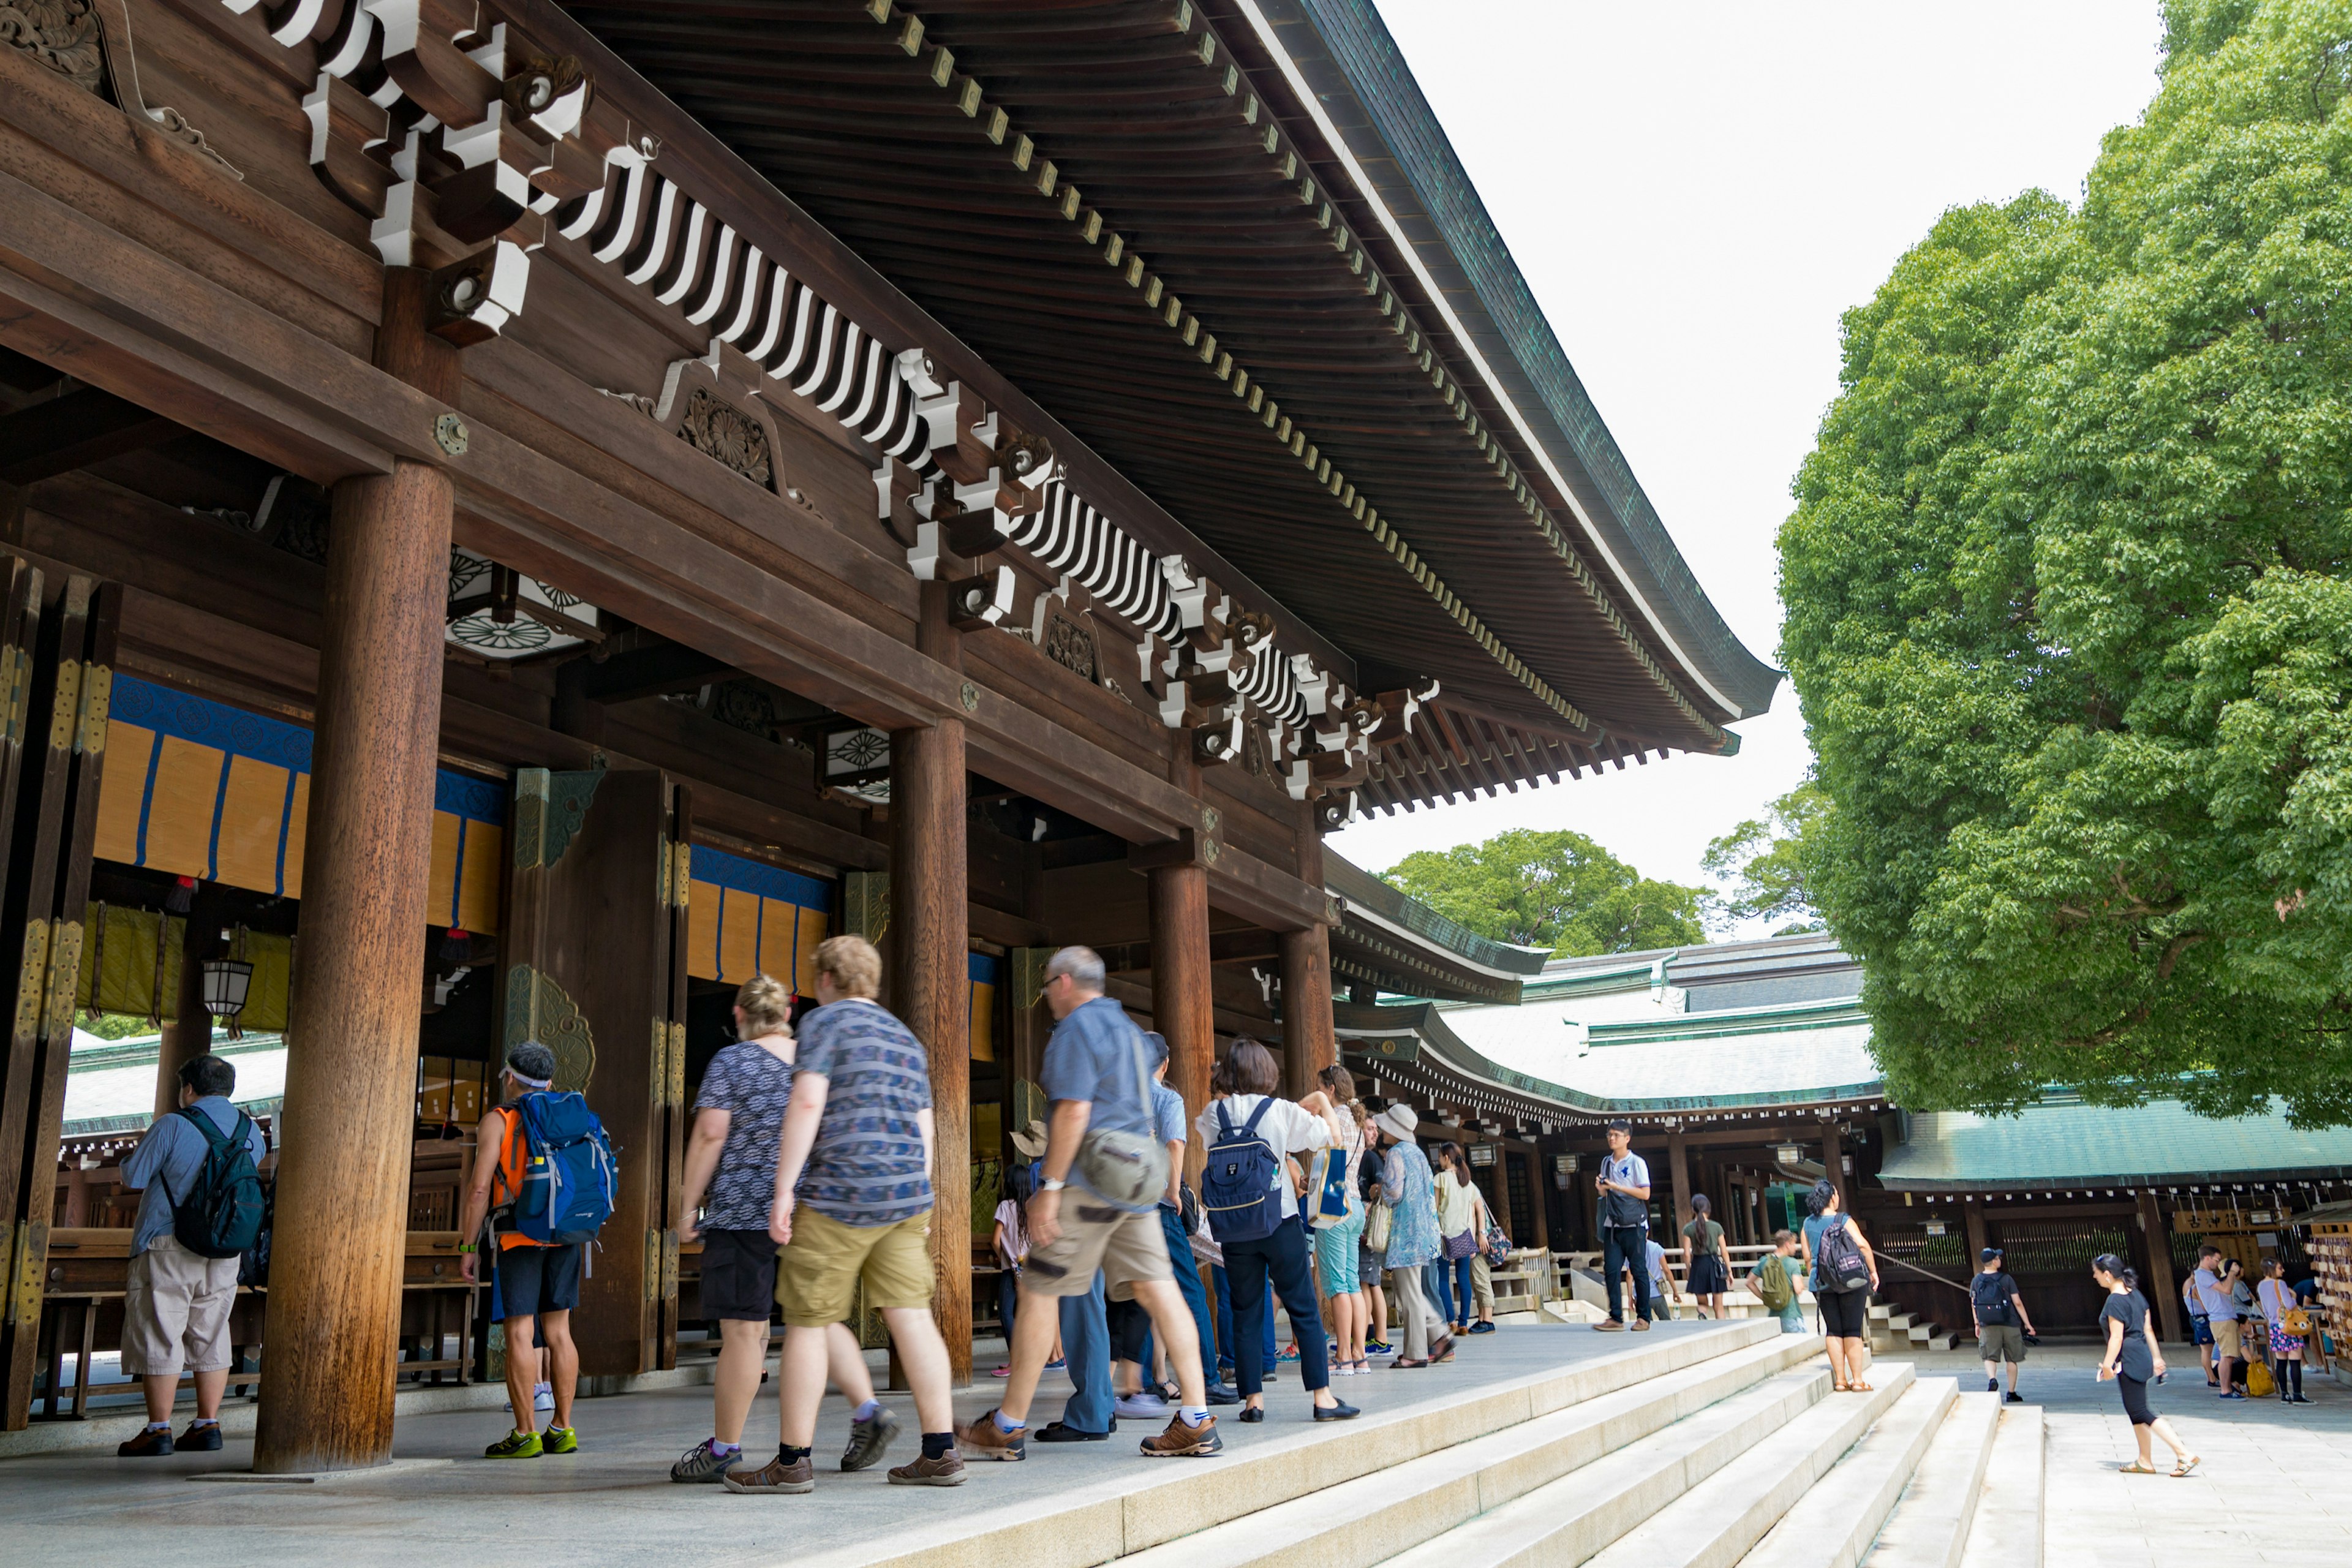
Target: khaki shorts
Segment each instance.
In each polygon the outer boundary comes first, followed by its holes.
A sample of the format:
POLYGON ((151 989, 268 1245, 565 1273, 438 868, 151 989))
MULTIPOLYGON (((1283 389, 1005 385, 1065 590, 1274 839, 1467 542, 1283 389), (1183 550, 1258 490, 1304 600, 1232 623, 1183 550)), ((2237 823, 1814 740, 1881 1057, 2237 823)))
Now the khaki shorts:
POLYGON ((802 1204, 793 1215, 793 1241, 777 1253, 775 1297, 788 1327, 818 1329, 849 1319, 857 1284, 864 1281, 868 1309, 929 1309, 932 1299, 934 1270, 928 1240, 929 1214, 876 1227, 852 1227, 802 1204))
POLYGON ((122 1371, 131 1375, 178 1376, 184 1372, 227 1371, 232 1363, 227 1327, 237 1283, 239 1258, 208 1259, 190 1252, 167 1232, 130 1261, 121 1343, 122 1371))
POLYGON ((1979 1359, 1987 1363, 2021 1363, 2026 1356, 2027 1349, 2022 1326, 2012 1324, 1979 1324, 1979 1359))
POLYGON ((1021 1289, 1033 1296, 1053 1298, 1087 1295, 1097 1270, 1102 1270, 1112 1300, 1129 1300, 1135 1283, 1172 1280, 1163 1228, 1156 1209, 1135 1214, 1118 1209, 1073 1187, 1065 1191, 1057 1214, 1061 1233, 1050 1246, 1033 1247, 1024 1263, 1021 1289))
POLYGON ((2242 1356, 2242 1325, 2240 1320, 2217 1318, 2210 1321, 2216 1356, 2237 1358, 2242 1356))

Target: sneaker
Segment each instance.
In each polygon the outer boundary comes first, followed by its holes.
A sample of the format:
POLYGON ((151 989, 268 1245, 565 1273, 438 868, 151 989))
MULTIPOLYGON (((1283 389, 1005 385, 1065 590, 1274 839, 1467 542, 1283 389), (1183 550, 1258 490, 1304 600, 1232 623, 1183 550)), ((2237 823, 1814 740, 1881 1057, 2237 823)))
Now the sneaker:
POLYGON ((543 1451, 541 1436, 537 1431, 512 1431, 505 1437, 485 1447, 485 1458, 492 1459, 509 1459, 541 1457, 543 1451))
MULTIPOLYGON (((1045 1443, 1068 1443, 1106 1441, 1111 1431, 1097 1433, 1073 1427, 1056 1419, 1034 1434, 1036 1440, 1045 1443)), ((1110 1430, 1116 1431, 1115 1417, 1110 1430)))
POLYGON ((2004 1396, 2004 1403, 2018 1405, 2022 1405, 2026 1403, 2021 1395, 2012 1390, 2004 1396))
POLYGON ((1114 1412, 1117 1416, 1153 1421, 1164 1420, 1170 1413, 1166 1402, 1156 1394, 1146 1393, 1119 1396, 1115 1402, 1114 1412))
POLYGON ((119 1457, 165 1457, 174 1452, 173 1437, 168 1427, 145 1429, 135 1436, 120 1444, 117 1450, 119 1457))
POLYGON ((1384 1355, 1393 1353, 1394 1346, 1388 1342, 1376 1340, 1367 1340, 1365 1346, 1368 1355, 1384 1355))
POLYGON ((1300 1358, 1299 1351, 1295 1342, 1282 1349, 1277 1357, 1278 1363, 1297 1363, 1300 1358))
POLYGON ((1998 1378, 1987 1378, 1986 1392, 1997 1393, 2000 1390, 1998 1378))
POLYGON ((1066 1370, 1066 1358, 1055 1358, 1045 1363, 1042 1370, 1045 1371, 1066 1370))
POLYGON ((899 1485, 947 1487, 962 1485, 966 1478, 966 1470, 961 1455, 951 1447, 947 1453, 936 1459, 920 1456, 908 1464, 892 1468, 887 1473, 887 1482, 899 1485))
POLYGON ((2248 1396, 2243 1394, 2233 1389, 2221 1394, 2218 1397, 2222 1400, 2244 1401, 2248 1396))
POLYGON ((991 1373, 992 1377, 1000 1379, 1009 1377, 1010 1370, 1009 1364, 1004 1364, 997 1367, 991 1373))
POLYGON ((1481 1320, 1472 1324, 1467 1331, 1472 1334, 1487 1334, 1496 1331, 1496 1325, 1491 1321, 1481 1320))
POLYGON ((887 1407, 884 1405, 871 1420, 854 1420, 850 1440, 839 1464, 842 1471, 858 1471, 871 1467, 883 1458, 888 1446, 901 1429, 899 1422, 887 1407))
POLYGON ((1626 1326, 1620 1319, 1612 1318, 1596 1322, 1592 1326, 1596 1331, 1623 1331, 1626 1326))
POLYGON ((1204 1395, 1205 1404, 1212 1406, 1234 1405, 1240 1403, 1241 1397, 1237 1390, 1226 1384, 1220 1382, 1208 1384, 1204 1395))
POLYGON ((579 1446, 576 1431, 572 1427, 551 1426, 543 1432, 541 1439, 541 1451, 548 1455, 567 1455, 576 1452, 579 1446))
POLYGON ((2288 1403, 2297 1405, 2307 1405, 2315 1403, 2300 1393, 2295 1393, 2289 1398, 2288 1403))
POLYGON ((534 1384, 533 1407, 535 1412, 551 1412, 554 1407, 551 1383, 543 1382, 534 1384))
POLYGON ((1198 1428, 1188 1426, 1180 1414, 1171 1417, 1164 1431, 1140 1442, 1139 1450, 1146 1457, 1206 1457, 1222 1451, 1223 1445, 1216 1431, 1217 1417, 1208 1416, 1198 1428))
POLYGON ((956 1442, 959 1451, 973 1459, 988 1459, 1007 1462, 1018 1462, 1025 1459, 1025 1445, 1028 1434, 1025 1429, 1007 1433, 999 1428, 994 1418, 997 1412, 992 1410, 976 1420, 956 1427, 956 1442))
POLYGON ((673 1482, 706 1482, 721 1480, 728 1472, 742 1464, 743 1455, 740 1447, 722 1453, 716 1448, 716 1439, 707 1439, 682 1456, 671 1468, 670 1478, 673 1482))
POLYGON ((805 1455, 787 1466, 780 1456, 755 1471, 736 1468, 720 1478, 722 1483, 730 1492, 751 1493, 804 1494, 814 1490, 814 1471, 811 1458, 805 1455))
POLYGON ((174 1447, 176 1451, 213 1452, 221 1450, 224 1441, 221 1427, 216 1421, 192 1424, 187 1430, 177 1438, 174 1447))

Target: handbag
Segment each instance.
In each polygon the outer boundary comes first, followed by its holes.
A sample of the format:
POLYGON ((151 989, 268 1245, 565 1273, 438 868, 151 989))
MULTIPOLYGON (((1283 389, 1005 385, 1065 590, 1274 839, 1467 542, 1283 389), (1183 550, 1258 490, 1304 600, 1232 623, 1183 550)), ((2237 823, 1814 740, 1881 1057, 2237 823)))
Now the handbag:
POLYGON ((1344 1222, 1350 1213, 1353 1196, 1351 1173, 1354 1161, 1349 1150, 1335 1148, 1318 1152, 1311 1167, 1309 1189, 1314 1194, 1309 1218, 1311 1228, 1325 1229, 1344 1222))
POLYGON ((1509 1237, 1498 1224, 1489 1224, 1484 1238, 1484 1253, 1491 1268, 1500 1269, 1508 1264, 1513 1248, 1509 1237))
POLYGON ((1363 1247, 1376 1254, 1385 1253, 1390 1244, 1393 1223, 1393 1209, 1385 1199, 1375 1201, 1369 1214, 1363 1237, 1363 1247))
MULTIPOLYGON (((1150 1128, 1139 1132, 1089 1128, 1083 1136, 1074 1163, 1086 1188, 1105 1201, 1133 1212, 1144 1212, 1154 1206, 1168 1188, 1168 1150, 1150 1128)), ((1129 1024, 1128 1028, 1139 1103, 1148 1116, 1154 1103, 1143 1063, 1142 1035, 1129 1024)))
POLYGON ((2291 1335, 2300 1337, 2308 1336, 2313 1327, 2311 1316, 2305 1309, 2299 1306, 2289 1309, 2281 1315, 2280 1325, 2282 1331, 2291 1335))
POLYGON ((1441 1238, 1441 1257, 1448 1262, 1468 1258, 1478 1249, 1476 1234, 1474 1230, 1466 1229, 1454 1237, 1441 1238))

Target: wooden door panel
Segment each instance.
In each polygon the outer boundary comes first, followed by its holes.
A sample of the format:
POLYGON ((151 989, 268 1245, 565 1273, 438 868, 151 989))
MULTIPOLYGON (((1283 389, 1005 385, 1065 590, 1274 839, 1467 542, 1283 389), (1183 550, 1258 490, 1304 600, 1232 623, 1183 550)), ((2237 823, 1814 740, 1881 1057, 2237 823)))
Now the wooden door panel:
POLYGON ((684 789, 656 771, 520 772, 517 774, 505 994, 505 1044, 537 1037, 557 1053, 559 1086, 582 1090, 608 1130, 619 1157, 617 1205, 592 1258, 572 1328, 583 1374, 624 1374, 674 1364, 677 1290, 676 1215, 682 1163, 683 973, 683 879, 676 850, 683 837, 684 789))

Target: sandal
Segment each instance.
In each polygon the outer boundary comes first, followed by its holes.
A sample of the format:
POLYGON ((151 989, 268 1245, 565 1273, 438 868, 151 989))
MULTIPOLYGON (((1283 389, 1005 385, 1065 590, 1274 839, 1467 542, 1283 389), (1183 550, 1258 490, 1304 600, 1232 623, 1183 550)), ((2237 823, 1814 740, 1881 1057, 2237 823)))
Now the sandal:
POLYGON ((1832 1386, 1832 1393, 1841 1393, 1849 1392, 1849 1385, 1843 1382, 1833 1380, 1832 1386))
POLYGON ((2160 1472, 2154 1467, 2136 1460, 2119 1467, 2119 1474, 2154 1476, 2160 1472))
POLYGON ((1847 1387, 1846 1392, 1853 1393, 1874 1393, 1874 1387, 1865 1382, 1851 1383, 1847 1387))
POLYGON ((2170 1473, 2172 1479, 2182 1479, 2190 1474, 2201 1462, 2201 1456, 2193 1455, 2179 1462, 2170 1473))

